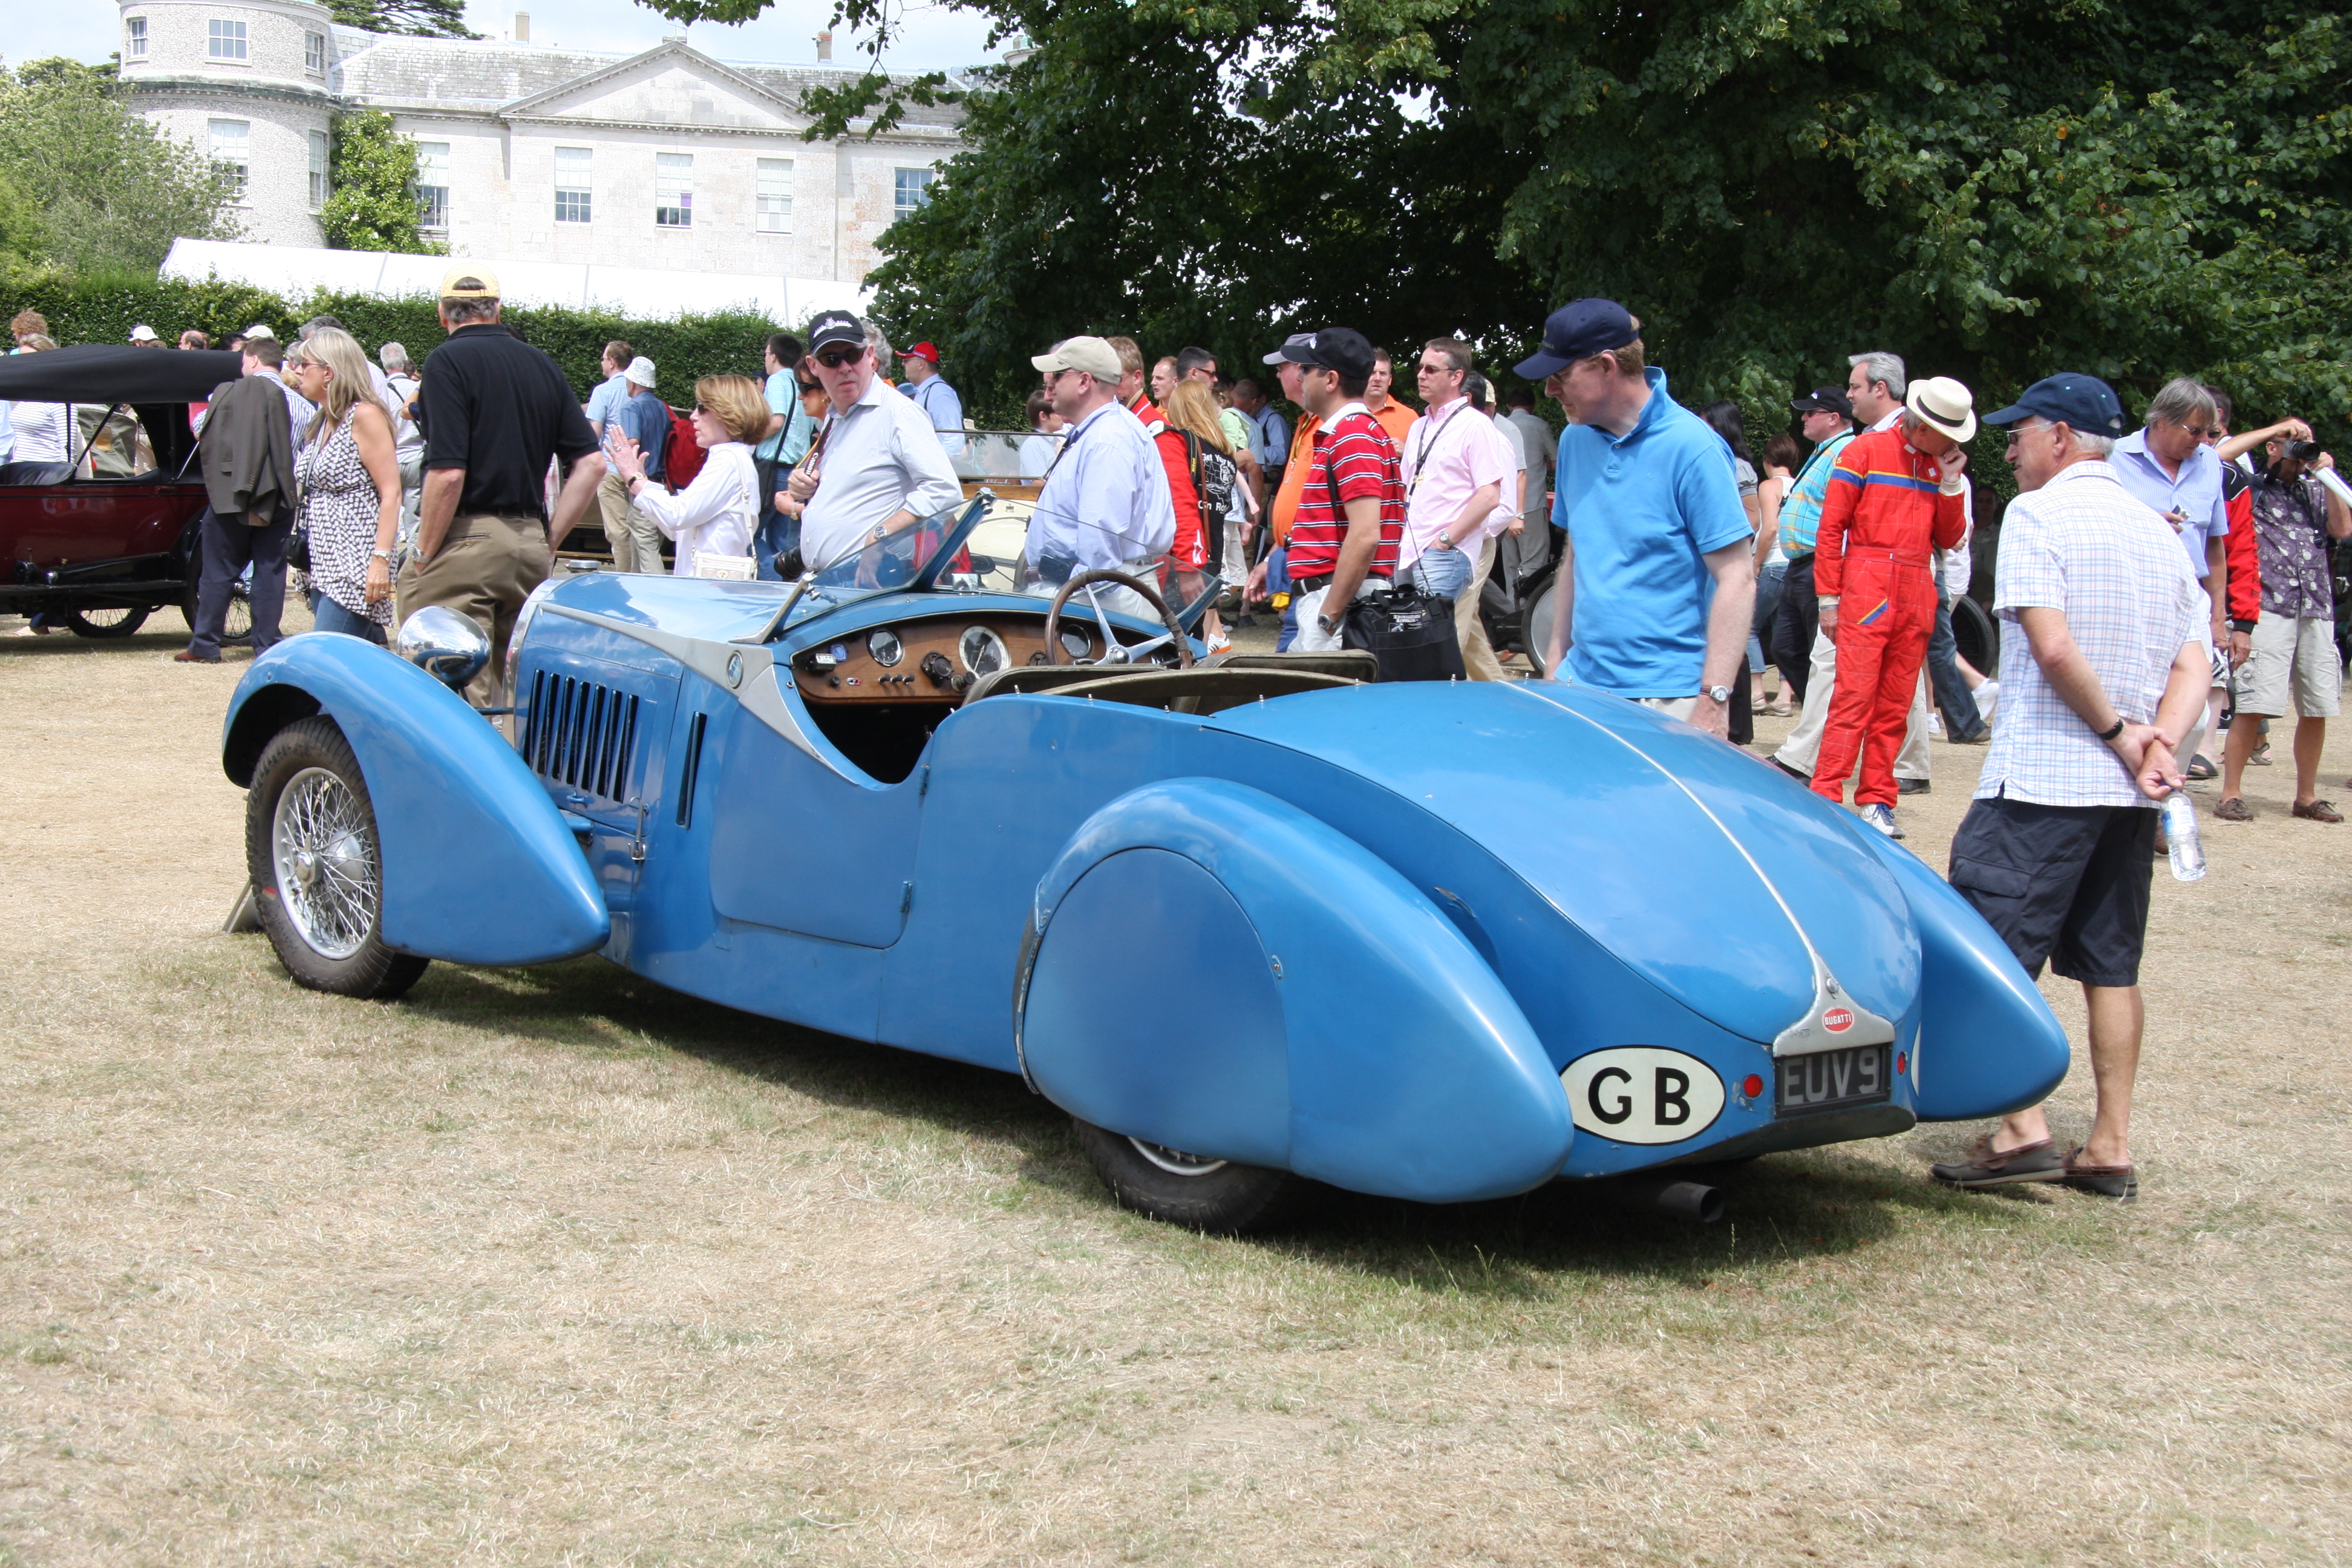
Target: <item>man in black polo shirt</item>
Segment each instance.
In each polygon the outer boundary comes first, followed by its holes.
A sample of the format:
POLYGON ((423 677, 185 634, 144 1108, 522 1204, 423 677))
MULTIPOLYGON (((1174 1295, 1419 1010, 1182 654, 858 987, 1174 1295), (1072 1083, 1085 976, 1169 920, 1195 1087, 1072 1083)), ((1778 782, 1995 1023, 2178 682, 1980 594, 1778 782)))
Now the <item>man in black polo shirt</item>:
POLYGON ((595 437, 571 386, 551 356, 520 342, 499 322, 500 304, 497 277, 479 263, 460 262, 444 273, 439 310, 448 341, 430 357, 420 396, 426 426, 421 515, 413 558, 399 581, 398 611, 403 618, 427 605, 446 606, 473 617, 492 642, 492 658, 467 693, 478 707, 503 706, 506 653, 516 617, 528 595, 549 575, 552 551, 592 503, 605 466, 595 437), (544 513, 544 479, 551 454, 568 466, 551 521, 544 513))

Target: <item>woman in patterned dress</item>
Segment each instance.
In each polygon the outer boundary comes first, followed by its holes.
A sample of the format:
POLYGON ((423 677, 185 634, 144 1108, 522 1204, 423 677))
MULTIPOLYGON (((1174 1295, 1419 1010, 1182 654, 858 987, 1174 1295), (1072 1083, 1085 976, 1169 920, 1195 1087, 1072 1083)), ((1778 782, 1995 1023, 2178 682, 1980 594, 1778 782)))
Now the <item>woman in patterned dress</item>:
POLYGON ((312 605, 317 629, 360 637, 383 646, 394 615, 391 562, 401 518, 402 490, 391 417, 374 396, 365 355, 348 332, 323 327, 293 350, 289 363, 299 391, 319 409, 295 460, 302 520, 308 530, 312 605))

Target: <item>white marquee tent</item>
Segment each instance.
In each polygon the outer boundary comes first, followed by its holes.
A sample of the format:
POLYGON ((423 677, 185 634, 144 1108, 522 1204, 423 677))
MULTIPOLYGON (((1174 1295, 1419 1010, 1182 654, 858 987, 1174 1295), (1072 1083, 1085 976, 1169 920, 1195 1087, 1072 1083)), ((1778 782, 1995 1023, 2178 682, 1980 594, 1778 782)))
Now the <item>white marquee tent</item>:
MULTIPOLYGON (((761 313, 781 326, 798 326, 824 309, 866 310, 872 292, 845 282, 758 275, 646 269, 502 258, 470 258, 496 270, 505 301, 517 305, 608 310, 640 319, 660 319, 738 307, 761 313)), ((452 258, 178 238, 160 270, 162 278, 200 280, 209 276, 257 286, 298 300, 315 289, 383 297, 433 296, 452 258)))

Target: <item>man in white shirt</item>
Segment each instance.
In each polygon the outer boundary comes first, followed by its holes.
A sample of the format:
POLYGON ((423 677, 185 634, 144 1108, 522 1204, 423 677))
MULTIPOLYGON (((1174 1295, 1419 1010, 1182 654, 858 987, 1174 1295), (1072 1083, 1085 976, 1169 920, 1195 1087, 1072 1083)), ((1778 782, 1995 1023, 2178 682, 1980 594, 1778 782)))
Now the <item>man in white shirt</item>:
POLYGON ((802 552, 810 568, 822 570, 862 543, 876 542, 928 517, 950 510, 963 499, 963 490, 928 414, 880 379, 877 357, 878 341, 861 319, 846 311, 824 311, 812 326, 809 352, 831 405, 806 458, 792 472, 788 494, 803 506, 802 552))
MULTIPOLYGON (((1083 335, 1066 340, 1031 361, 1045 376, 1044 388, 1066 423, 1060 452, 1045 478, 1024 547, 1028 591, 1050 598, 1076 573, 1097 569, 1119 570, 1149 582, 1174 539, 1176 521, 1167 474, 1153 438, 1119 396, 1123 368, 1118 353, 1103 338, 1083 335)), ((1114 584, 1093 589, 1093 598, 1106 607, 1157 620, 1140 596, 1114 584)))
POLYGON ((2011 427, 2009 456, 2021 490, 2005 514, 1994 609, 2002 621, 2004 695, 1975 797, 1952 842, 1948 880, 2004 940, 2030 976, 2044 965, 2084 985, 2096 1106, 2092 1130, 2081 1147, 2060 1154, 2040 1106, 2010 1114, 1961 1161, 1933 1166, 1937 1179, 1966 1188, 2053 1181, 2127 1202, 2137 1194, 2126 1133, 2145 1017, 2138 980, 2150 900, 2158 803, 2185 784, 2178 756, 2210 679, 2203 596, 2181 549, 2161 517, 2126 489, 2109 458, 2123 431, 2122 405, 2104 381, 2063 374, 2038 383, 1986 423, 2011 427))
MULTIPOLYGON (((1816 766, 1822 734, 1834 697, 1836 644, 1830 635, 1816 629, 1800 721, 1771 761, 1794 776, 1809 782, 1816 766)), ((1874 351, 1849 356, 1851 368, 1846 392, 1855 422, 1865 434, 1892 428, 1902 417, 1908 384, 1904 360, 1888 351, 1874 351)), ((1926 678, 1923 672, 1907 721, 1904 742, 1893 768, 1900 795, 1926 793, 1931 785, 1926 678)))

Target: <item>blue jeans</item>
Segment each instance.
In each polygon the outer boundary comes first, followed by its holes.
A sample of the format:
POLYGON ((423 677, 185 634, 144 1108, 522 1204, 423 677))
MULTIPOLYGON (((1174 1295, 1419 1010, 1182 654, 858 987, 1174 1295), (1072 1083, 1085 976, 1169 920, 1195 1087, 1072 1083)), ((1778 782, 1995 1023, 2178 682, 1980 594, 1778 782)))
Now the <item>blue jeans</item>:
POLYGON ((311 595, 315 630, 356 637, 381 646, 387 644, 384 629, 368 617, 352 613, 325 593, 314 590, 311 595))
POLYGON ((1934 697, 1943 715, 1948 739, 1970 741, 1984 733, 1987 728, 1971 691, 1958 669, 1956 640, 1952 630, 1951 596, 1939 586, 1937 616, 1927 647, 1927 660, 1934 697))
POLYGON ((1475 553, 1465 548, 1446 549, 1431 546, 1418 557, 1412 569, 1413 579, 1424 593, 1451 602, 1456 600, 1466 586, 1476 564, 1475 553))
POLYGON ((1769 633, 1782 595, 1788 564, 1784 560, 1766 564, 1758 576, 1751 633, 1748 652, 1748 667, 1750 674, 1760 674, 1766 667, 1766 653, 1763 637, 1769 633))

